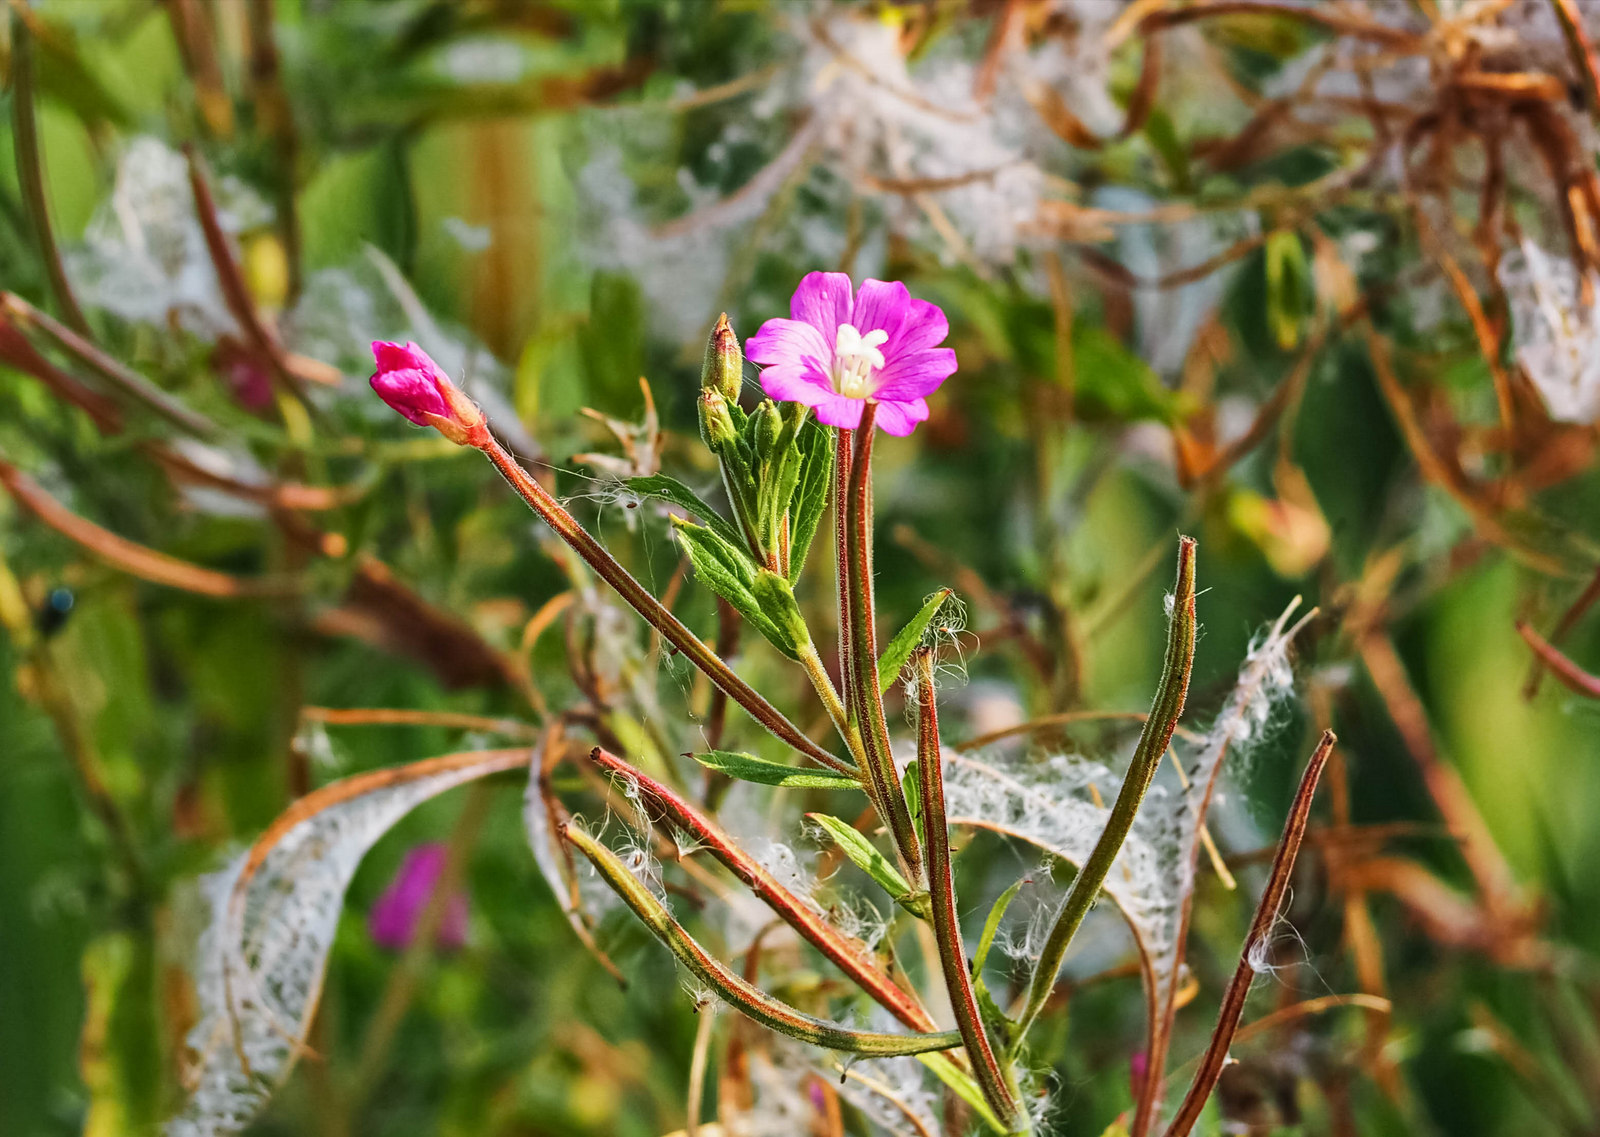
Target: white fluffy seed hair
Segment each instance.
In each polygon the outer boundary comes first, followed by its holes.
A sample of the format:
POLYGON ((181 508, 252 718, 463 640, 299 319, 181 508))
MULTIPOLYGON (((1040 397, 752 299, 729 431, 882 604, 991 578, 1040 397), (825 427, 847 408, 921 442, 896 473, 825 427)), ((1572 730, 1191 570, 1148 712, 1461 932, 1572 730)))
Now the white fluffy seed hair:
POLYGON ((299 1055, 320 990, 347 889, 359 863, 376 840, 419 804, 482 773, 477 767, 458 767, 429 777, 382 787, 336 804, 292 827, 274 846, 247 887, 243 918, 236 927, 229 918, 230 903, 247 854, 202 881, 213 915, 197 951, 196 980, 202 1016, 187 1038, 189 1102, 167 1128, 168 1137, 220 1137, 242 1131, 288 1074, 299 1055))
MULTIPOLYGON (((1103 887, 1128 922, 1159 985, 1166 989, 1174 979, 1178 931, 1184 903, 1194 883, 1193 863, 1209 791, 1225 759, 1242 760, 1266 735, 1295 688, 1288 654, 1291 641, 1305 621, 1288 626, 1299 599, 1251 643, 1232 693, 1206 732, 1193 742, 1175 741, 1176 753, 1189 775, 1185 788, 1164 764, 1103 887)), ((1080 866, 1092 850, 1110 814, 1092 798, 1110 803, 1118 792, 1121 777, 1108 767, 1078 755, 1052 755, 1016 760, 996 754, 966 755, 947 750, 943 755, 948 812, 952 823, 990 829, 1025 841, 1080 866)), ((1040 930, 1010 930, 1010 952, 1030 956, 1038 951, 1040 930)))

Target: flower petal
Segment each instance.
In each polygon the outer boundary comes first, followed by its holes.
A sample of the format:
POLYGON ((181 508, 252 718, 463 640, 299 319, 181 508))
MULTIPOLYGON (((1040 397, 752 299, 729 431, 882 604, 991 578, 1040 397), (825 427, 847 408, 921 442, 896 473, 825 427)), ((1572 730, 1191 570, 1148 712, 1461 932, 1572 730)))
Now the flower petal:
POLYGON ((430 414, 449 417, 450 412, 432 376, 419 370, 409 368, 376 372, 370 380, 373 390, 392 408, 417 425, 430 425, 426 415, 430 414))
POLYGON ((791 318, 806 323, 817 329, 831 352, 836 340, 839 324, 852 322, 853 303, 851 282, 847 273, 811 272, 802 278, 791 299, 791 318))
POLYGON ((929 348, 889 359, 886 367, 875 376, 874 397, 882 402, 897 401, 921 398, 934 392, 958 367, 955 351, 948 348, 929 348))
POLYGON ((924 399, 916 398, 908 400, 885 401, 877 400, 876 425, 888 434, 903 437, 911 434, 917 425, 929 418, 929 407, 924 399))
POLYGON ((793 366, 813 361, 823 372, 832 371, 834 339, 825 340, 821 332, 811 324, 792 319, 774 318, 765 322, 755 335, 746 340, 746 357, 759 364, 793 366))
POLYGON ((865 400, 848 398, 830 392, 827 398, 814 404, 816 416, 819 422, 825 425, 850 429, 859 427, 865 400))
POLYGON ((413 341, 403 345, 385 341, 374 341, 371 346, 379 371, 414 370, 422 372, 434 380, 445 378, 442 369, 413 341))
POLYGON ((855 301, 853 323, 863 335, 877 328, 887 332, 889 337, 882 350, 889 365, 898 355, 924 350, 942 342, 948 336, 948 321, 940 307, 930 302, 911 297, 903 283, 870 279, 863 282, 855 301))
POLYGON ((764 368, 760 374, 760 381, 763 392, 774 401, 799 403, 806 406, 817 406, 821 401, 837 397, 827 373, 813 363, 800 364, 785 364, 764 368))

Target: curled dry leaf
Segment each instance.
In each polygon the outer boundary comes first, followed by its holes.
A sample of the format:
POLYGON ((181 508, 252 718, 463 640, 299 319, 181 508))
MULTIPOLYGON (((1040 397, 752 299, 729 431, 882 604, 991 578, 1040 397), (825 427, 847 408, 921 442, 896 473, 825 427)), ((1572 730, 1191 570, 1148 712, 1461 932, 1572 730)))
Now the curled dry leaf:
POLYGON ((288 1076, 301 1052, 317 1006, 330 949, 348 885, 367 850, 412 809, 450 788, 491 774, 526 766, 529 751, 520 748, 460 753, 362 774, 331 784, 295 802, 239 859, 205 881, 214 917, 200 944, 196 978, 203 1014, 188 1038, 190 1100, 168 1127, 168 1137, 213 1137, 242 1131, 288 1076))

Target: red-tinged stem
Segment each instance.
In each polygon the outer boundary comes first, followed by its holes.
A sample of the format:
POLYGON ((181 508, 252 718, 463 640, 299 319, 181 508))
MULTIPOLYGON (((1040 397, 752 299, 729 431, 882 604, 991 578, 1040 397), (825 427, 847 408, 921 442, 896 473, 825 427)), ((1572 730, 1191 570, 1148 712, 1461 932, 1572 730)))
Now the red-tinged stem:
POLYGON ((15 158, 19 182, 52 292, 66 321, 83 336, 90 336, 89 326, 71 289, 54 235, 44 181, 43 160, 35 115, 32 37, 27 9, 19 5, 13 8, 11 21, 13 130, 15 158))
POLYGON ((215 438, 221 431, 214 422, 184 405, 143 376, 98 347, 92 340, 56 320, 13 293, 0 291, 0 310, 17 322, 34 328, 53 339, 61 348, 98 373, 123 393, 189 434, 215 438))
POLYGON ((876 404, 867 401, 857 430, 846 495, 835 508, 844 510, 844 547, 842 556, 849 630, 840 642, 849 641, 846 681, 846 700, 861 733, 867 778, 872 786, 876 804, 887 825, 914 890, 925 883, 920 845, 893 761, 877 673, 872 537, 873 519, 871 468, 876 404))
POLYGON ((607 552, 485 429, 481 439, 474 438, 472 444, 483 450, 509 484, 554 531, 567 544, 640 615, 717 686, 777 738, 823 766, 854 776, 855 770, 810 739, 738 675, 607 552))
POLYGON ((1181 536, 1172 612, 1163 674, 1129 768, 1100 838, 1079 872, 1058 913, 1033 976, 1027 1004, 1018 1022, 1018 1042, 1047 1002, 1074 935, 1098 897, 1102 885, 1126 839, 1181 715, 1192 669, 1195 640, 1195 540, 1181 536))
POLYGON ((935 1024, 913 996, 901 988, 854 942, 845 937, 766 870, 709 817, 677 793, 603 748, 594 748, 590 758, 610 774, 635 786, 645 801, 666 816, 712 854, 792 928, 842 970, 858 986, 909 1028, 925 1032, 935 1030, 935 1024))
POLYGON ((1219 1020, 1186 1095, 1164 1137, 1187 1137, 1219 1078, 1257 971, 1252 961, 1268 940, 1289 886, 1296 856, 1303 839, 1318 780, 1337 739, 1331 731, 1324 731, 1301 779, 1270 872, 1267 886, 1259 903, 1237 967, 1224 995, 1219 1020))
POLYGON ((874 1056, 910 1055, 948 1049, 962 1044, 959 1031, 898 1034, 860 1031, 810 1016, 767 994, 714 958, 678 924, 664 904, 630 873, 616 854, 574 823, 568 822, 562 835, 588 859, 611 887, 689 971, 716 991, 721 998, 754 1021, 793 1038, 836 1051, 874 1056))
POLYGON ((1574 692, 1587 697, 1600 699, 1600 677, 1585 671, 1566 655, 1543 638, 1527 624, 1519 622, 1516 626, 1518 632, 1537 656, 1551 671, 1560 682, 1574 692))
POLYGON ((975 1077, 990 1107, 1012 1133, 1026 1133, 1030 1127, 1027 1113, 1019 1105, 1006 1074, 1000 1064, 983 1023, 963 945, 955 894, 945 805, 932 653, 923 651, 914 659, 918 684, 918 770, 932 923, 943 978, 964 1046, 972 1062, 975 1077))

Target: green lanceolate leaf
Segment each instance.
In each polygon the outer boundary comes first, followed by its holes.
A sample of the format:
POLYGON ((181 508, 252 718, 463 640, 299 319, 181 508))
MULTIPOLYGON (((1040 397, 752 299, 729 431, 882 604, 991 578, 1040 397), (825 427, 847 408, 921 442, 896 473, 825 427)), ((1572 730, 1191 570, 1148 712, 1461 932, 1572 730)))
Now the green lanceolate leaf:
POLYGON ((810 644, 809 632, 789 582, 785 577, 763 568, 757 570, 751 589, 752 595, 777 632, 777 638, 769 636, 773 643, 792 658, 797 658, 801 650, 810 644))
POLYGON ((810 813, 806 816, 824 830, 846 856, 889 893, 894 902, 922 917, 927 911, 927 898, 925 893, 915 893, 893 863, 852 826, 838 818, 823 813, 810 813))
POLYGON ((926 840, 922 820, 919 760, 913 760, 908 765, 902 781, 902 791, 905 796, 919 840, 926 840))
POLYGON ((946 1054, 935 1052, 916 1056, 922 1063, 974 1110, 977 1115, 995 1132, 1003 1134, 1008 1131, 987 1104, 979 1087, 973 1077, 957 1066, 946 1054))
POLYGON ((671 523, 690 559, 696 579, 727 602, 772 644, 791 659, 797 659, 801 651, 811 641, 787 580, 755 564, 747 553, 708 527, 691 523, 675 517, 671 523))
POLYGON ((995 902, 987 918, 971 963, 975 995, 985 1022, 1010 1044, 1015 1038, 1015 1027, 991 994, 983 977, 983 967, 1005 913, 1027 878, 1022 878, 1009 887, 995 902))
POLYGON ((891 687, 913 652, 920 643, 938 611, 953 594, 952 589, 944 588, 929 596, 920 610, 893 638, 881 654, 878 663, 878 677, 880 693, 885 692, 891 687))
POLYGON ((736 779, 767 785, 789 788, 858 789, 858 782, 846 775, 824 770, 792 767, 739 752, 715 750, 690 755, 698 762, 708 768, 736 779))
POLYGON ((667 475, 658 474, 649 476, 628 478, 625 483, 630 491, 639 495, 664 501, 694 515, 726 541, 736 547, 743 546, 743 539, 736 527, 683 483, 667 475))
POLYGON ((982 969, 985 963, 987 955, 991 949, 1002 919, 1010 904, 1015 898, 1023 884, 1027 882, 1027 878, 1022 878, 1009 887, 995 902, 986 920, 977 949, 973 956, 972 965, 974 976, 981 982, 982 969))
POLYGON ((791 582, 797 581, 805 563, 811 545, 827 507, 833 477, 834 457, 833 437, 830 431, 815 426, 801 429, 798 438, 802 459, 798 483, 789 506, 790 530, 789 578, 791 582))

